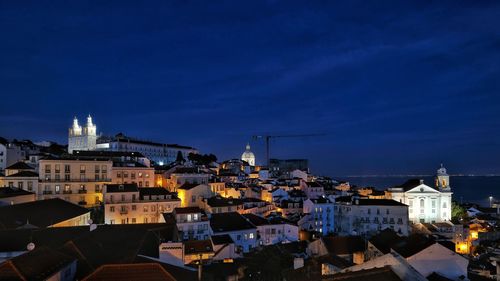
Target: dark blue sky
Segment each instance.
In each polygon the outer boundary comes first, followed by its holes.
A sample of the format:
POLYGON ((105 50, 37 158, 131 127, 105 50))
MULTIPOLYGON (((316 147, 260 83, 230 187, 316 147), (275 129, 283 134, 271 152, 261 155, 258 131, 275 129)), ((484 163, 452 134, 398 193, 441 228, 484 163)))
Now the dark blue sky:
MULTIPOLYGON (((272 143, 274 157, 309 157, 314 172, 330 175, 412 173, 432 173, 443 160, 451 173, 499 173, 500 166, 500 3, 496 1, 337 1, 265 1, 227 1, 148 1, 147 5, 140 1, 73 1, 49 2, 1 1, 0 6, 0 136, 66 142, 67 130, 74 114, 83 119, 88 112, 94 116, 100 132, 111 135, 120 132, 153 140, 197 146, 203 152, 214 152, 221 159, 239 157, 251 135, 257 133, 289 134, 302 133, 327 133, 324 137, 278 140, 272 143)), ((252 142, 259 163, 264 159, 262 142, 252 142)))

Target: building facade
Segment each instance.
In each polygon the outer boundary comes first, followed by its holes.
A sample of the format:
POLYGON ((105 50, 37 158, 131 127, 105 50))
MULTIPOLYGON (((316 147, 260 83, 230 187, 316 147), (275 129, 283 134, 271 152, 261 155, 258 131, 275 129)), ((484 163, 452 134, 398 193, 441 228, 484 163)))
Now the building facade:
POLYGON ((112 182, 110 178, 112 167, 112 161, 106 160, 82 160, 71 157, 66 158, 47 158, 39 161, 39 192, 38 199, 60 198, 73 203, 88 207, 99 205, 102 201, 103 197, 102 192, 104 185, 112 182))
POLYGON ((74 151, 80 150, 85 151, 94 150, 96 149, 97 133, 97 128, 95 124, 93 124, 92 117, 89 115, 87 118, 87 122, 84 127, 80 126, 76 117, 74 118, 72 127, 69 129, 68 142, 68 151, 70 154, 74 151))
POLYGON ((409 206, 409 218, 414 223, 428 223, 445 222, 451 220, 451 209, 452 193, 449 178, 445 168, 442 166, 438 169, 436 177, 435 187, 431 187, 425 184, 423 180, 411 180, 400 186, 388 189, 388 193, 392 199, 400 202, 409 206))

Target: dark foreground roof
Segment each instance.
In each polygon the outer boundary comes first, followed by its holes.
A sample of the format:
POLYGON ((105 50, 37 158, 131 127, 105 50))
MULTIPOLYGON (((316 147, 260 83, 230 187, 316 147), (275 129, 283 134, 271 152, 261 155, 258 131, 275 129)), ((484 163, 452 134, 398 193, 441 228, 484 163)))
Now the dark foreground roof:
POLYGON ((114 280, 119 281, 123 280, 134 281, 145 281, 149 280, 168 281, 173 281, 177 280, 160 265, 161 264, 151 262, 151 263, 118 264, 112 264, 104 265, 100 267, 90 275, 83 279, 85 281, 93 281, 114 280))
POLYGON ((8 175, 7 178, 22 177, 34 177, 38 178, 39 176, 39 174, 33 171, 20 171, 20 172, 13 174, 8 175))
POLYGON ((249 229, 253 229, 257 228, 253 225, 241 215, 235 212, 229 212, 227 213, 212 214, 210 221, 211 228, 215 232, 222 232, 242 230, 249 229))
POLYGON ((45 280, 53 275, 76 260, 77 259, 46 247, 40 247, 42 248, 37 248, 25 254, 13 258, 0 265, 0 280, 45 280))
POLYGON ((58 198, 53 199, 42 200, 2 207, 0 209, 0 229, 13 229, 28 225, 40 228, 44 228, 85 214, 90 210, 58 198))
POLYGON ((366 250, 366 244, 364 239, 359 236, 347 236, 343 237, 339 236, 335 237, 326 236, 321 238, 326 248, 330 254, 341 255, 352 254, 356 252, 361 252, 366 250))
POLYGON ((374 268, 357 271, 337 274, 334 274, 330 280, 339 280, 360 281, 398 281, 403 280, 397 276, 392 270, 389 266, 378 268, 374 268))
POLYGON ((106 187, 106 191, 107 193, 124 192, 139 192, 138 187, 136 183, 131 183, 133 184, 107 184, 106 187))
POLYGON ((26 191, 22 189, 6 187, 4 188, 0 188, 0 199, 3 198, 7 198, 19 196, 28 195, 34 195, 34 193, 26 191))

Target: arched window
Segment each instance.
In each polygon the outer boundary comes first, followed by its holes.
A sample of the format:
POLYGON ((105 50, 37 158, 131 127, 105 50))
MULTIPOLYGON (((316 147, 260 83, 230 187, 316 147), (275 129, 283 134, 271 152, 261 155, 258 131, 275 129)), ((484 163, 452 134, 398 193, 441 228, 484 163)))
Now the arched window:
POLYGON ((424 208, 425 203, 424 205, 424 199, 420 199, 420 208, 424 208))

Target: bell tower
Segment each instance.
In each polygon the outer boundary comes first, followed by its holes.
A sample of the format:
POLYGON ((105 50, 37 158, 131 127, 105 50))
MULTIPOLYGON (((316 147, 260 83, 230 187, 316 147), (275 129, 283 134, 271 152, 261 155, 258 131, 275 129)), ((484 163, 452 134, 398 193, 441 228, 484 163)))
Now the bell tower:
POLYGON ((97 135, 96 133, 97 129, 95 124, 93 124, 92 117, 89 115, 87 118, 87 124, 83 127, 79 125, 78 119, 74 116, 72 127, 69 128, 68 141, 68 153, 72 154, 71 153, 76 150, 95 150, 96 148, 97 135))
POLYGON ((441 166, 437 171, 436 178, 435 177, 436 188, 441 191, 441 190, 445 190, 449 191, 450 189, 449 174, 448 176, 447 171, 445 167, 444 167, 442 163, 441 166))

